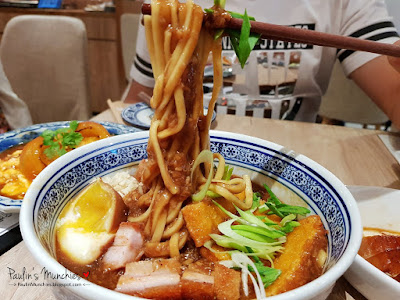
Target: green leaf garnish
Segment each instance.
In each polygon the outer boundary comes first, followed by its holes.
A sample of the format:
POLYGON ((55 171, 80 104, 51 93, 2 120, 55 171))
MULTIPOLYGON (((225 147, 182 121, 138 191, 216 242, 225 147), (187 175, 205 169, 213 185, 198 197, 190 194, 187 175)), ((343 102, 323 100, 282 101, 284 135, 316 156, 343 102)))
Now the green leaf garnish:
POLYGON ((74 149, 80 144, 84 137, 79 133, 74 131, 78 128, 78 121, 71 121, 69 128, 61 128, 54 131, 50 130, 45 130, 41 135, 43 138, 43 144, 49 147, 44 150, 45 155, 50 159, 61 156, 67 153, 69 150, 74 149))
MULTIPOLYGON (((243 19, 241 30, 223 29, 219 29, 215 31, 214 35, 214 39, 216 40, 222 37, 224 33, 228 34, 230 38, 232 46, 243 69, 251 52, 259 40, 261 36, 260 34, 250 33, 251 25, 250 21, 255 21, 255 17, 248 16, 246 9, 243 15, 237 12, 227 11, 231 16, 233 18, 243 19)), ((214 6, 219 7, 223 9, 225 8, 226 0, 214 0, 214 6)), ((207 8, 203 10, 209 14, 214 14, 215 10, 211 8, 207 8)))
MULTIPOLYGON (((236 18, 242 19, 244 18, 244 14, 241 14, 236 12, 228 11, 231 16, 231 17, 236 18)), ((254 21, 255 21, 255 18, 251 16, 248 16, 249 20, 254 21)))
POLYGON ((255 34, 250 32, 251 26, 250 20, 256 20, 253 18, 248 16, 246 9, 244 15, 239 14, 230 12, 232 17, 241 18, 243 21, 239 37, 238 32, 234 30, 228 30, 229 35, 231 39, 231 42, 240 63, 243 69, 251 52, 257 43, 260 37, 260 34, 255 34))
POLYGON ((70 122, 70 128, 72 131, 76 131, 76 130, 78 126, 78 121, 74 120, 70 122))

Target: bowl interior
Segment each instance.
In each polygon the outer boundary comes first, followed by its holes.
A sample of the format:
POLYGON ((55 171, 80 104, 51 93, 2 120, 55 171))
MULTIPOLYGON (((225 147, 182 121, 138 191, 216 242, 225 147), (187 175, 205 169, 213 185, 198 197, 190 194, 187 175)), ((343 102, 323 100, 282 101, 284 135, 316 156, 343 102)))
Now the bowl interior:
MULTIPOLYGON (((223 154, 227 164, 235 167, 234 173, 241 173, 245 172, 251 176, 254 181, 271 185, 273 190, 282 201, 295 203, 308 206, 312 212, 320 216, 328 234, 328 256, 327 269, 333 268, 346 252, 348 262, 338 274, 334 281, 349 267, 358 249, 361 238, 361 225, 356 204, 350 193, 339 180, 326 170, 314 162, 304 157, 275 144, 261 140, 241 135, 214 131, 211 135, 211 150, 223 154)), ((33 234, 43 248, 55 258, 54 235, 54 229, 57 218, 67 202, 95 178, 100 176, 104 176, 125 168, 133 167, 141 160, 147 157, 146 151, 148 136, 147 131, 124 136, 114 137, 85 146, 78 151, 72 151, 56 161, 47 168, 39 175, 30 188, 26 197, 30 201, 24 202, 20 221, 23 235, 29 238, 33 234), (33 229, 31 233, 29 227, 33 229)))

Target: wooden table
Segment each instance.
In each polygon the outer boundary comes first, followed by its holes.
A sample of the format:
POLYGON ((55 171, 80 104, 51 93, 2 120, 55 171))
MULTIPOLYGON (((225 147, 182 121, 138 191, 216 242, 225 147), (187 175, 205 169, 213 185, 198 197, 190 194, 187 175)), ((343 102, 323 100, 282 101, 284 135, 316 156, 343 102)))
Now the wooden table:
MULTIPOLYGON (((283 145, 307 156, 324 166, 333 173, 347 185, 379 186, 400 189, 400 166, 380 140, 377 134, 384 134, 380 131, 347 128, 335 126, 243 117, 239 117, 228 115, 219 115, 213 125, 213 129, 242 133, 265 139, 283 145)), ((25 267, 26 272, 38 271, 42 268, 34 261, 23 241, 0 257, 0 288, 3 299, 57 299, 49 287, 19 287, 13 285, 19 280, 12 280, 9 275, 10 269, 22 273, 25 267)), ((332 300, 341 299, 364 299, 344 278, 340 278, 328 299, 332 300)), ((94 120, 115 121, 112 112, 108 110, 93 118, 94 120)))

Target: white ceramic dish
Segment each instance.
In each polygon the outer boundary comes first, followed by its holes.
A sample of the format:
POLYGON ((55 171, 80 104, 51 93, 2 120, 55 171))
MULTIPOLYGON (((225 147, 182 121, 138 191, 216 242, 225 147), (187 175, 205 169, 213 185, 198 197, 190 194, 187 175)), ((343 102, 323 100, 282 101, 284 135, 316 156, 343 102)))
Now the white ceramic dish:
MULTIPOLYGON (((37 124, 24 128, 19 129, 5 133, 0 135, 0 152, 1 152, 13 146, 26 143, 32 140, 40 135, 43 131, 48 130, 55 130, 59 128, 65 127, 69 127, 70 121, 62 121, 60 122, 56 122, 37 124)), ((4 196, 0 196, 0 211, 11 213, 17 213, 20 211, 22 200, 15 200, 4 196)), ((99 122, 113 135, 117 135, 136 132, 139 131, 138 129, 128 126, 120 124, 107 122, 99 122)))
MULTIPOLYGON (((136 126, 142 129, 149 129, 151 124, 151 120, 154 114, 153 110, 148 104, 143 102, 140 102, 129 106, 122 111, 121 114, 122 119, 129 124, 136 126)), ((214 121, 217 113, 213 112, 212 121, 214 121)), ((207 114, 208 108, 204 106, 204 114, 207 114)))
MULTIPOLYGON (((398 213, 400 210, 400 190, 376 187, 361 187, 353 186, 349 188, 358 203, 361 215, 363 226, 368 227, 372 227, 400 232, 400 221, 398 213)), ((395 299, 400 299, 400 283, 379 270, 360 256, 357 255, 354 262, 344 276, 357 290, 370 300, 395 299)))
MULTIPOLYGON (((335 176, 312 160, 278 145, 253 137, 225 132, 211 131, 211 150, 222 154, 228 164, 235 167, 235 174, 248 173, 254 181, 268 183, 279 197, 287 202, 301 202, 309 207, 312 212, 320 216, 328 233, 328 251, 327 270, 322 276, 300 288, 269 298, 273 300, 302 299, 325 299, 331 291, 336 281, 352 263, 360 245, 362 232, 361 222, 357 205, 350 192, 335 176)), ((140 132, 106 139, 84 146, 61 157, 40 173, 29 189, 22 207, 20 217, 21 232, 27 246, 36 260, 52 274, 64 274, 65 268, 55 260, 54 229, 56 220, 66 203, 96 177, 103 176, 134 165, 147 156, 146 150, 148 137, 148 132, 140 132)), ((109 290, 81 279, 80 286, 73 286, 76 280, 68 278, 61 281, 69 293, 69 299, 74 295, 79 298, 90 299, 139 299, 109 290)))

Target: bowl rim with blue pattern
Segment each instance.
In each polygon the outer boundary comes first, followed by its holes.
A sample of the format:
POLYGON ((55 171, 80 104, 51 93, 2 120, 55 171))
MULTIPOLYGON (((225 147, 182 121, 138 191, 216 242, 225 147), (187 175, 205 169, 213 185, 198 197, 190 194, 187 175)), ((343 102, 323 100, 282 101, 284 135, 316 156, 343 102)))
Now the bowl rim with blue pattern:
MULTIPOLYGON (((48 130, 54 130, 65 127, 69 127, 70 121, 57 121, 59 122, 54 122, 35 124, 27 127, 21 128, 11 131, 5 133, 0 135, 0 153, 14 146, 27 143, 40 135, 43 131, 48 130)), ((136 132, 140 131, 139 129, 129 126, 121 124, 109 122, 97 122, 95 123, 100 123, 113 135, 119 135, 123 134, 136 132)), ((11 213, 17 213, 20 211, 22 200, 16 200, 0 195, 0 211, 11 213)), ((78 122, 84 122, 83 120, 78 122)))
MULTIPOLYGON (((274 143, 245 135, 218 131, 210 131, 211 150, 222 154, 229 165, 247 170, 256 175, 269 177, 279 182, 301 197, 309 206, 311 210, 320 215, 324 225, 328 232, 328 269, 322 276, 299 288, 270 298, 274 300, 295 299, 325 299, 331 291, 336 281, 350 267, 360 247, 362 232, 360 214, 355 200, 343 183, 330 172, 309 158, 274 143)), ((57 217, 66 203, 95 178, 135 165, 142 159, 147 157, 146 149, 149 131, 102 139, 101 140, 72 151, 57 160, 40 173, 29 189, 22 206, 20 217, 20 227, 25 243, 34 257, 41 265, 54 274, 65 272, 65 268, 54 259, 54 228, 57 217)), ((82 279, 86 285, 78 287, 67 287, 69 292, 84 299, 141 299, 111 291, 82 279)), ((73 283, 73 279, 65 279, 62 283, 73 283)))
MULTIPOLYGON (((121 115, 122 119, 127 123, 133 126, 135 126, 144 130, 149 130, 151 123, 151 119, 154 113, 154 111, 148 103, 144 102, 139 102, 128 106, 122 110, 121 115)), ((216 120, 216 113, 217 112, 213 111, 212 122, 216 120)), ((208 110, 208 106, 204 106, 204 114, 207 114, 208 110)))

